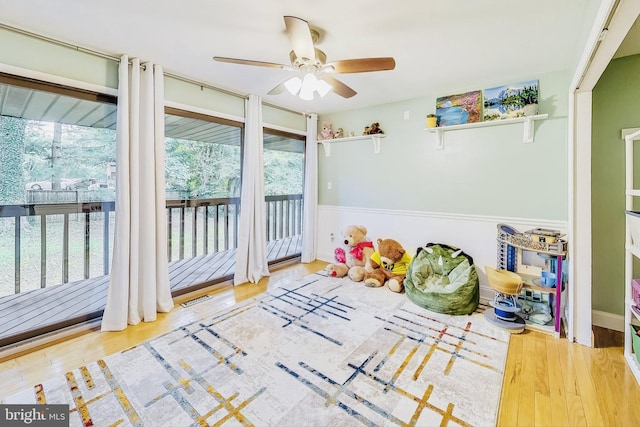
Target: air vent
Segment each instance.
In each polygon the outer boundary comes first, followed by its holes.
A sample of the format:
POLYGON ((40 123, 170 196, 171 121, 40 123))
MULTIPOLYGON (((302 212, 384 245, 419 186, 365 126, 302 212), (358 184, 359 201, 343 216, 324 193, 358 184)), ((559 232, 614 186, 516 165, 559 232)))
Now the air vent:
POLYGON ((186 301, 180 304, 183 308, 189 307, 209 299, 212 297, 209 295, 205 295, 186 301))

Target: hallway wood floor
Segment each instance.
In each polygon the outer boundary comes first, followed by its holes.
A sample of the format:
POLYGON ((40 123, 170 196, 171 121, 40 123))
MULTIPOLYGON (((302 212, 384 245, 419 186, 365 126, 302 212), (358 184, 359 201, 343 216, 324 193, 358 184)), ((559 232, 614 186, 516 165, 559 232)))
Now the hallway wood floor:
MULTIPOLYGON (((505 372, 498 422, 500 426, 640 426, 640 388, 624 360, 621 333, 594 327, 596 348, 589 348, 560 339, 530 331, 511 337, 505 372)), ((214 310, 234 304, 300 277, 321 270, 327 264, 317 261, 309 264, 297 264, 275 271, 257 284, 246 284, 234 287, 229 284, 217 285, 215 289, 205 289, 175 298, 176 306, 170 313, 159 314, 156 322, 138 324, 123 331, 102 333, 96 328, 40 345, 35 343, 28 349, 10 354, 0 354, 0 399, 24 388, 29 387, 57 373, 63 373, 113 353, 121 351, 195 320, 214 310), (180 307, 180 303, 205 294, 211 295, 210 299, 187 308, 180 307)))

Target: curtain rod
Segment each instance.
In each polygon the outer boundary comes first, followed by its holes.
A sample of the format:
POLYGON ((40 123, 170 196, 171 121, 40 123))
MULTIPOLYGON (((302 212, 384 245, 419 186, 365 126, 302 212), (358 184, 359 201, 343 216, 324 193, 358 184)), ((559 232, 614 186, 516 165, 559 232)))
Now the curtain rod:
MULTIPOLYGON (((189 83, 221 92, 234 96, 241 98, 246 98, 249 96, 247 94, 243 94, 224 89, 191 79, 181 76, 165 72, 164 73, 165 77, 169 77, 189 83)), ((293 110, 274 104, 266 102, 263 100, 262 104, 271 107, 287 112, 297 114, 304 114, 300 112, 293 110)))
POLYGON ((300 114, 305 115, 305 113, 303 112, 292 110, 288 108, 284 107, 274 104, 266 102, 263 101, 262 104, 267 106, 281 110, 285 112, 293 113, 296 114, 300 114))
POLYGON ((41 40, 54 44, 65 47, 70 49, 87 53, 106 59, 115 61, 119 61, 121 59, 114 54, 111 55, 89 49, 58 40, 38 34, 1 23, 0 24, 0 28, 41 40))
MULTIPOLYGON (((65 42, 25 30, 10 26, 0 22, 0 28, 1 28, 47 42, 78 51, 96 56, 105 59, 111 60, 116 62, 120 62, 120 55, 112 54, 108 54, 65 42)), ((243 98, 245 97, 245 95, 219 88, 213 86, 202 82, 198 82, 184 77, 165 72, 165 76, 166 76, 204 87, 217 90, 228 94, 243 98)))
POLYGON ((176 79, 181 81, 199 86, 202 88, 206 88, 221 92, 230 95, 241 98, 245 98, 247 95, 236 92, 230 90, 224 89, 202 82, 178 75, 170 73, 165 71, 163 76, 176 79))
MULTIPOLYGON (((45 36, 5 24, 0 22, 0 28, 20 34, 64 47, 81 52, 93 55, 101 58, 118 62, 120 61, 120 56, 115 54, 109 54, 93 50, 45 36)), ((173 78, 181 81, 227 94, 233 96, 246 99, 247 95, 214 86, 207 83, 201 82, 171 73, 165 72, 165 76, 173 78)), ((291 113, 299 114, 300 112, 269 103, 262 102, 263 104, 272 107, 291 113)))

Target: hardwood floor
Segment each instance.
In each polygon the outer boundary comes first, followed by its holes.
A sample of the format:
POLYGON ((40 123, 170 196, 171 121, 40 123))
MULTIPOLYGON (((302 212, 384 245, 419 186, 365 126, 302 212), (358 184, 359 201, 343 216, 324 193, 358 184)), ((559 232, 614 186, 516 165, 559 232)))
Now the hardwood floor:
POLYGON ((637 407, 640 402, 640 388, 625 362, 623 354, 623 333, 602 328, 594 327, 594 349, 568 342, 565 338, 557 339, 551 336, 528 331, 511 336, 502 391, 498 426, 640 426, 640 412, 637 407))
MULTIPOLYGON (((640 388, 624 360, 622 348, 622 333, 595 327, 594 332, 595 348, 589 348, 560 339, 530 331, 511 336, 503 386, 498 422, 500 426, 640 426, 640 388)), ((246 284, 234 287, 226 284, 175 298, 176 306, 170 313, 159 314, 156 322, 139 324, 120 332, 101 333, 96 328, 31 348, 22 353, 0 356, 0 399, 58 373, 63 373, 104 356, 118 352, 195 320, 218 308, 230 305, 262 293, 268 289, 322 269, 326 264, 318 261, 308 264, 297 264, 275 271, 257 284, 246 284), (187 308, 180 307, 180 303, 205 294, 211 295, 210 299, 187 308)))

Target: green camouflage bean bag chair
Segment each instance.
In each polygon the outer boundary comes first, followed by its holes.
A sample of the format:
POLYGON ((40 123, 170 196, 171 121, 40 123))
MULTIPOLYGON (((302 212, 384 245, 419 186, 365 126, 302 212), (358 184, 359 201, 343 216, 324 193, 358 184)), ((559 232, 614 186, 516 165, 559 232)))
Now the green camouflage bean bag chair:
POLYGON ((404 283, 407 296, 412 302, 419 306, 429 310, 445 314, 456 315, 470 314, 477 308, 479 301, 479 279, 471 257, 458 248, 442 244, 429 243, 424 248, 419 248, 416 255, 409 265, 404 283))

